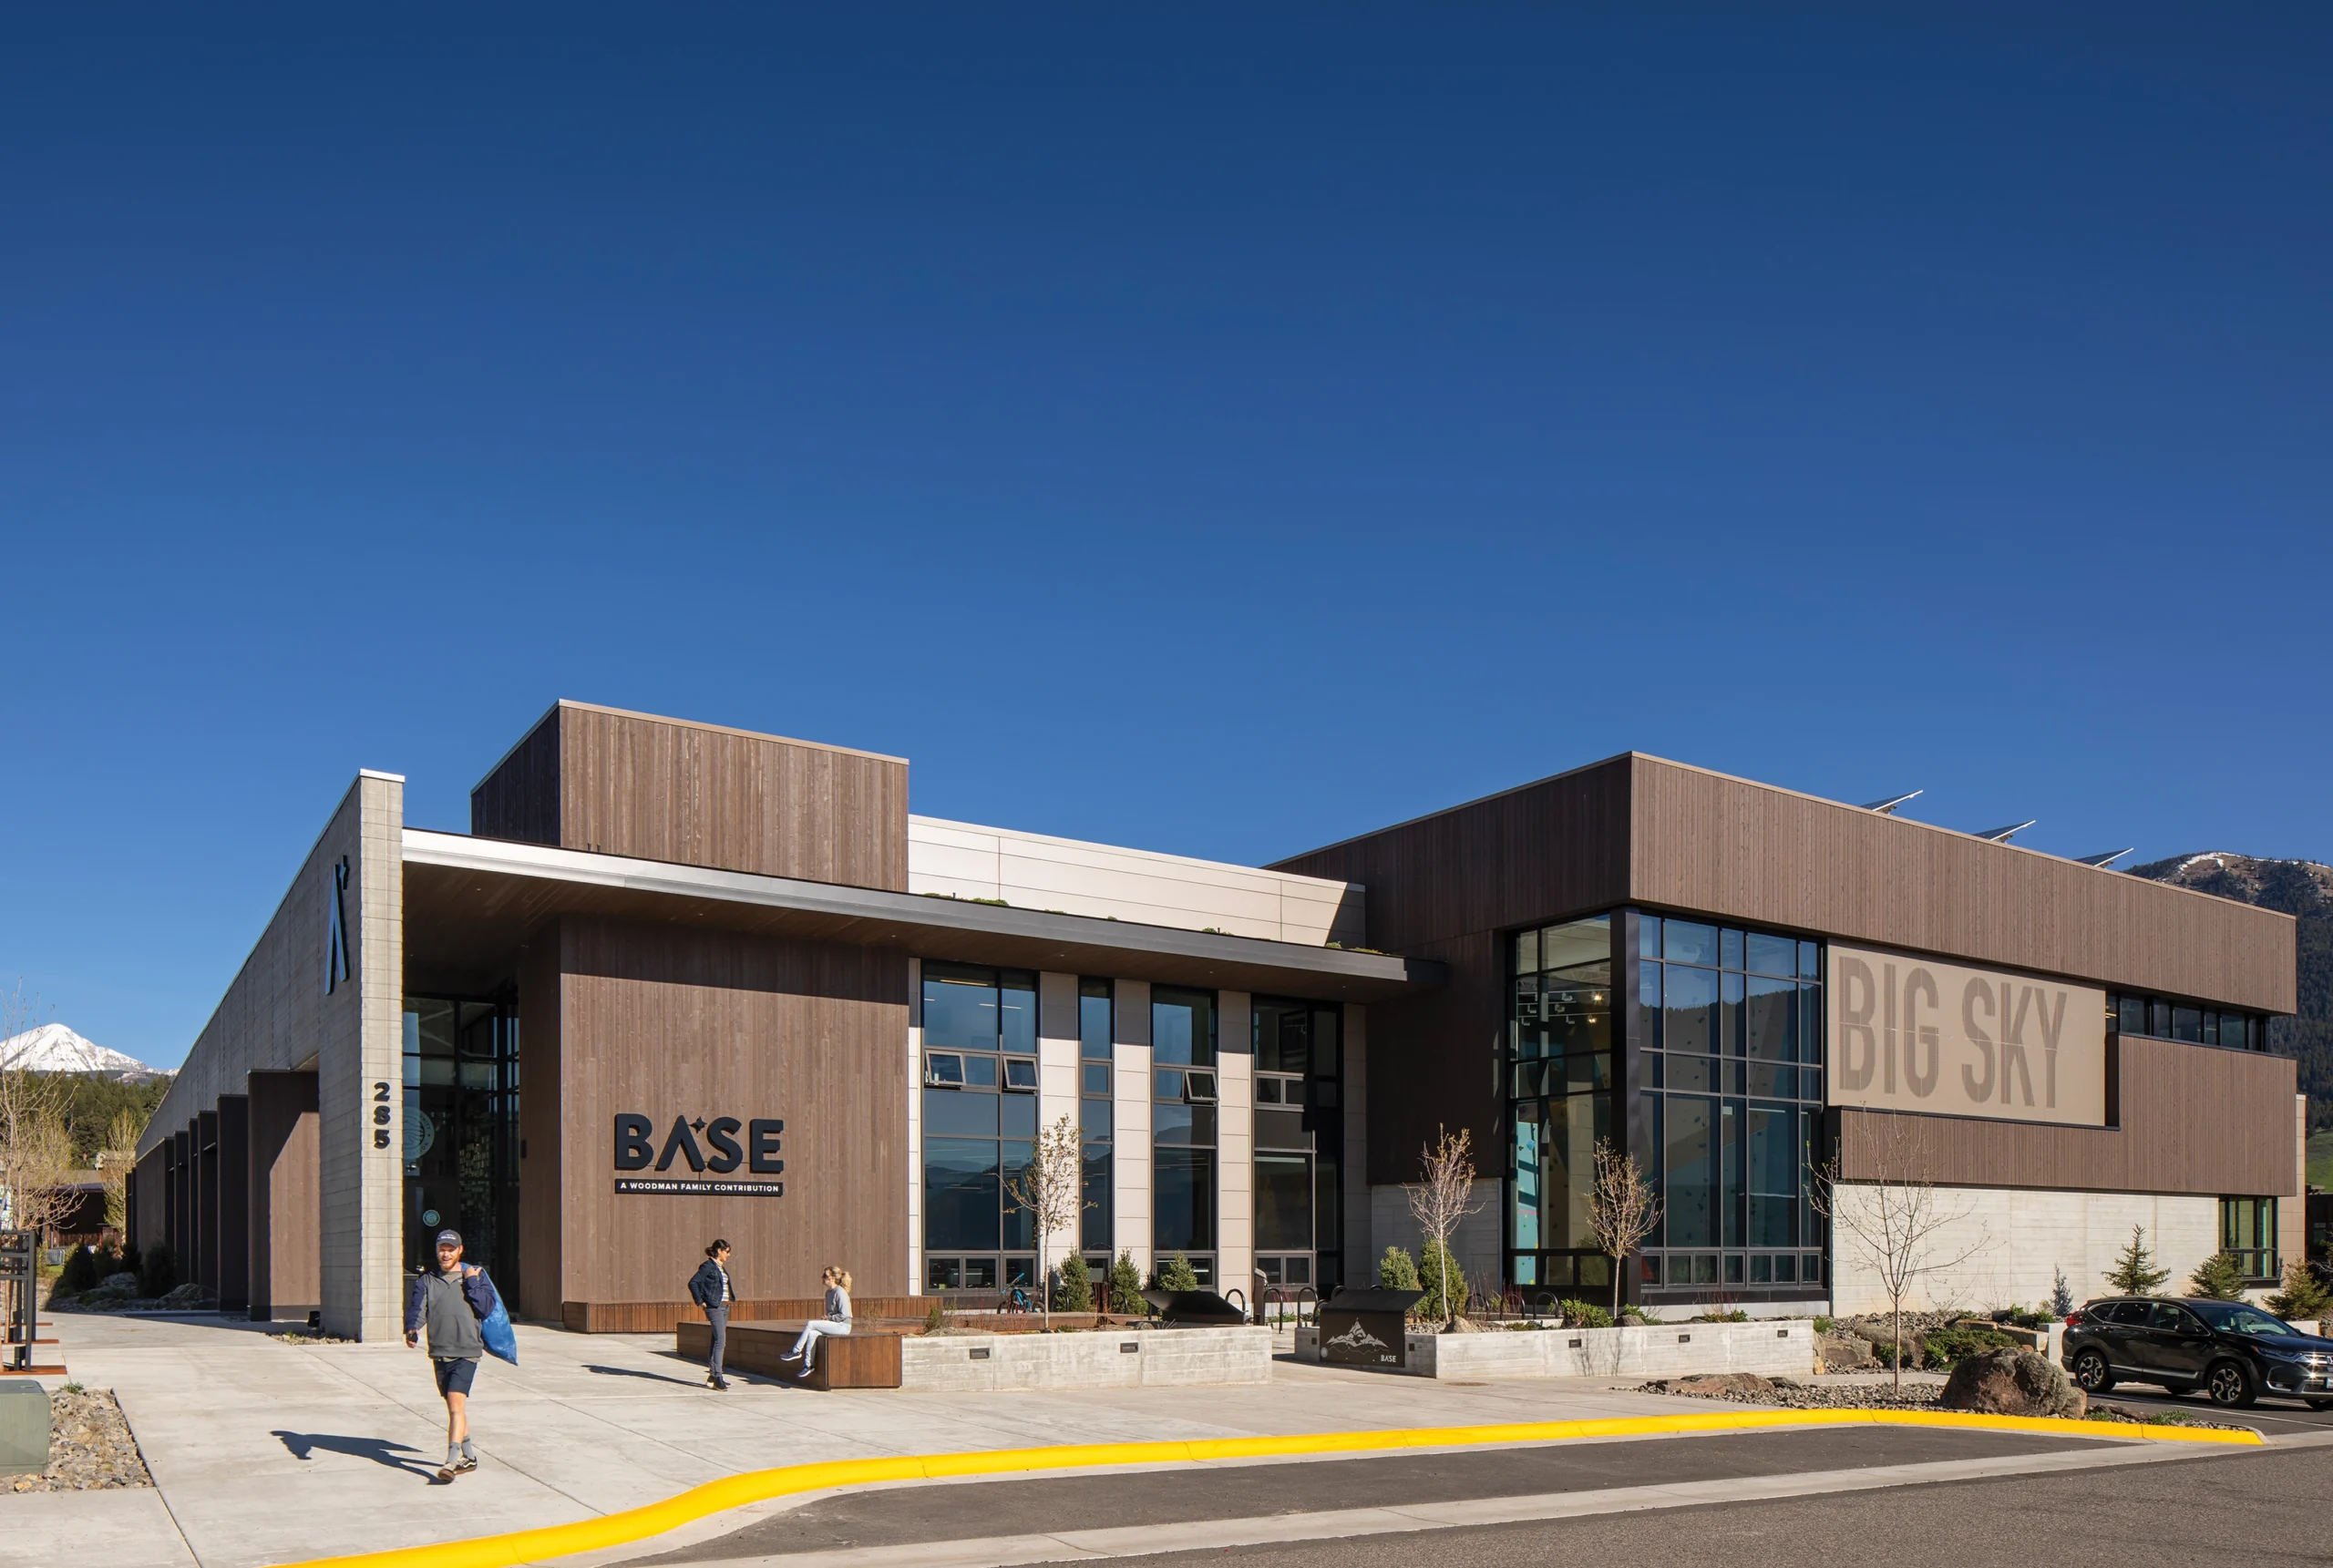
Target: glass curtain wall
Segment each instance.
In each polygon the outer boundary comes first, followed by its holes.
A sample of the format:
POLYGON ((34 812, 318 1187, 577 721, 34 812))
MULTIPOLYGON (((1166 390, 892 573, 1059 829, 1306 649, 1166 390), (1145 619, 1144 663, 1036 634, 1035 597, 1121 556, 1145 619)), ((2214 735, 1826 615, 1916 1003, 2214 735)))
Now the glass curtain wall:
POLYGON ((1611 1133, 1615 1084, 1613 917, 1601 915, 1516 934, 1512 944, 1514 977, 1509 1039, 1510 1160, 1507 1221, 1510 1282, 1529 1293, 1610 1288, 1609 1260, 1595 1251, 1585 1223, 1595 1144, 1611 1133))
POLYGON ((1113 1071, 1115 1025, 1113 984, 1106 979, 1084 979, 1079 982, 1080 1122, 1083 1151, 1082 1205, 1079 1245, 1088 1263, 1106 1274, 1114 1244, 1113 1206, 1114 1159, 1113 1071))
POLYGON ((514 997, 493 999, 409 997, 404 1002, 403 1036, 405 1265, 413 1271, 435 1266, 435 1236, 441 1228, 456 1228, 465 1238, 465 1261, 486 1267, 503 1281, 506 1293, 517 1289, 519 1173, 519 1022, 514 997))
POLYGON ((1152 989, 1154 1267, 1161 1266, 1178 1251, 1187 1257, 1204 1287, 1216 1287, 1215 1267, 1218 1097, 1217 1088, 1218 1023, 1214 993, 1157 985, 1152 989))
POLYGON ((1637 989, 1641 1103, 1639 1148, 1662 1194, 1663 1222, 1645 1245, 1639 1282, 1650 1296, 1670 1291, 1704 1298, 1711 1293, 1786 1296, 1823 1284, 1824 1225, 1809 1202, 1823 1116, 1824 1034, 1820 946, 1793 937, 1649 915, 1638 917, 1637 989))
POLYGON ((922 970, 924 1218, 927 1292, 991 1290, 1034 1284, 1033 1219, 1003 1191, 1005 1179, 1024 1170, 1033 1160, 1037 1124, 1036 976, 1032 972, 925 961, 922 970))
POLYGON ((1259 997, 1253 1002, 1251 1041, 1255 1070, 1254 1147, 1254 1228, 1258 1284, 1262 1286, 1311 1286, 1323 1295, 1341 1282, 1341 1120, 1339 1091, 1341 1009, 1337 1005, 1259 997))

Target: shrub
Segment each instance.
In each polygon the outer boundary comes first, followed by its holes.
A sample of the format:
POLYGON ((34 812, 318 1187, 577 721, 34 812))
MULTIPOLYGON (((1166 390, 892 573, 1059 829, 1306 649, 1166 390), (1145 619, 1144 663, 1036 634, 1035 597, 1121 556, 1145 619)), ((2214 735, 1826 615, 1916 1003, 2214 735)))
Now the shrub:
POLYGON ((1415 1262, 1404 1249, 1388 1245, 1378 1266, 1378 1277, 1381 1287, 1392 1289, 1416 1290, 1422 1288, 1419 1272, 1415 1262))
POLYGON ((87 1245, 74 1245, 58 1273, 55 1287, 56 1294, 78 1294, 93 1287, 102 1276, 97 1272, 94 1255, 87 1245))
POLYGON ((1084 1313, 1093 1310, 1094 1292, 1091 1274, 1083 1257, 1074 1253, 1064 1258, 1058 1268, 1058 1280, 1053 1295, 1054 1308, 1066 1313, 1084 1313))
POLYGON ((1751 1321, 1747 1311, 1740 1308, 1730 1309, 1713 1308, 1697 1316, 1696 1321, 1717 1323, 1751 1321))
POLYGON ((1148 1306, 1142 1295, 1140 1274, 1128 1251, 1121 1251, 1111 1270, 1108 1281, 1108 1296, 1111 1311, 1123 1315, 1140 1316, 1148 1313, 1148 1306))
POLYGON ((1455 1260, 1441 1244, 1429 1240, 1417 1271, 1418 1287, 1429 1293, 1419 1305, 1420 1310, 1438 1318, 1454 1317, 1464 1313, 1469 1300, 1470 1287, 1455 1260))
MULTIPOLYGON (((2020 1348, 2019 1341, 1995 1329, 1942 1329, 1927 1336, 1924 1352, 1925 1365, 1936 1370, 1950 1370, 1961 1358, 1984 1349, 2001 1348, 2020 1348)), ((1887 1348, 1879 1348, 1885 1361, 1887 1348)))
POLYGON ((1620 1314, 1620 1323, 1623 1327, 1632 1324, 1650 1327, 1656 1321, 1641 1306, 1632 1303, 1623 1304, 1620 1314))
POLYGON ((2266 1303, 2271 1312, 2283 1318, 2314 1322, 2333 1314, 2333 1293, 2328 1293, 2311 1267, 2304 1261, 2296 1260, 2287 1265, 2284 1276, 2284 1288, 2267 1296, 2266 1303))
POLYGON ((174 1257, 167 1245, 158 1244, 146 1253, 140 1267, 140 1295, 149 1297, 156 1297, 165 1295, 178 1285, 179 1279, 174 1257))
POLYGON ((1196 1291, 1201 1288, 1194 1268, 1184 1253, 1178 1250, 1166 1264, 1157 1270, 1157 1286, 1160 1290, 1174 1292, 1196 1291))
POLYGON ((1567 1299, 1560 1302, 1558 1309, 1567 1327, 1603 1328, 1614 1326, 1609 1314, 1602 1307, 1579 1299, 1567 1299))
POLYGON ((2232 1301, 2241 1299, 2245 1286, 2245 1276, 2241 1266, 2232 1254, 2222 1251, 2206 1259, 2192 1275, 2190 1282, 2196 1295, 2209 1298, 2232 1301))
POLYGON ((1814 1329, 1818 1334, 1827 1335, 1835 1332, 1835 1325, 1834 1319, 1825 1316, 1818 1316, 1813 1319, 1814 1329))
POLYGON ((928 1334, 936 1332, 944 1325, 945 1314, 942 1301, 939 1297, 934 1297, 928 1310, 923 1325, 924 1332, 928 1334))

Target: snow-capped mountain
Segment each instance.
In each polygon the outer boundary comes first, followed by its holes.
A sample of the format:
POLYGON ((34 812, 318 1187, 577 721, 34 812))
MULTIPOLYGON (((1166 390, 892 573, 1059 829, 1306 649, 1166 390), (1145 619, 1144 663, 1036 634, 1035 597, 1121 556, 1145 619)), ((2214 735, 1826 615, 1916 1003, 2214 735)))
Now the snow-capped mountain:
POLYGON ((157 1070, 124 1054, 98 1046, 62 1023, 48 1023, 0 1041, 0 1070, 69 1073, 99 1073, 131 1079, 159 1076, 157 1070))

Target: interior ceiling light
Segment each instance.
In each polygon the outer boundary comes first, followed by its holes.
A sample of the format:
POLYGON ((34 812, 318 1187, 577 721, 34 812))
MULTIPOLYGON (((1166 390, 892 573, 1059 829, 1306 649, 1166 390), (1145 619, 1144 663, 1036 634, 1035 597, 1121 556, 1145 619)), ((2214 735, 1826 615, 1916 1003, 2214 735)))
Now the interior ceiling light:
POLYGON ((1883 799, 1865 804, 1862 808, 1878 815, 1892 815, 1897 807, 1924 794, 1924 790, 1915 790, 1906 794, 1883 799))
POLYGON ((1971 836, 1994 843, 2006 843, 2016 834, 2035 825, 2038 819, 2028 819, 2022 822, 1974 833, 1971 836))

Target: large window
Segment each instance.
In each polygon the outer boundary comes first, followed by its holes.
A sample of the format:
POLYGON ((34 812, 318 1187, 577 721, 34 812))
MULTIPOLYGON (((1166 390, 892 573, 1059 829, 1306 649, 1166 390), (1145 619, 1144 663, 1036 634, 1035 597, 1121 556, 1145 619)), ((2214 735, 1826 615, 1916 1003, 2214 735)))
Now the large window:
POLYGON ((1824 1225, 1809 1200, 1823 1112, 1824 1045, 1820 945, 1787 936, 1643 914, 1638 918, 1636 1025, 1642 1055, 1640 1158, 1647 1154, 1662 1197, 1663 1222, 1646 1245, 1639 1280, 1648 1291, 1742 1290, 1776 1295, 1822 1284, 1824 1225))
POLYGON ((1341 1144, 1339 1085, 1341 1012, 1336 1005, 1259 996, 1253 1001, 1250 1044, 1254 1064, 1254 1231, 1258 1283, 1263 1286, 1313 1286, 1324 1293, 1341 1280, 1340 1178, 1341 1144))
POLYGON ((1003 1182, 1031 1163, 1037 1124, 1036 978, 1033 973, 926 961, 922 979, 924 1215, 927 1290, 985 1290, 1033 1283, 1034 1238, 1032 1216, 1007 1198, 1003 1182))
POLYGON ((2216 1009, 2166 998, 2123 993, 2109 997, 2109 1023, 2118 1033, 2180 1040, 2230 1049, 2266 1052, 2268 1046, 2265 1018, 2257 1015, 2216 1009))
POLYGON ((2219 1202, 2220 1247, 2235 1255, 2249 1282, 2265 1285, 2276 1283, 2281 1277, 2276 1233, 2276 1197, 2222 1197, 2219 1202))
POLYGON ((1203 1286, 1215 1286, 1218 1093, 1217 1071, 1218 1032, 1214 993, 1157 985, 1152 991, 1154 1255, 1159 1265, 1179 1251, 1189 1259, 1203 1286))
POLYGON ((1514 975, 1508 1061, 1511 1130, 1508 1230, 1513 1283, 1536 1289, 1610 1288, 1609 1261, 1595 1252, 1584 1223, 1596 1142, 1611 1134, 1615 1060, 1612 917, 1600 916, 1519 933, 1513 941, 1514 975))
POLYGON ((512 1290, 518 1279, 519 1124, 518 1016, 512 998, 497 1000, 408 997, 403 1005, 405 1262, 411 1270, 435 1266, 434 1238, 439 1229, 455 1228, 464 1235, 467 1261, 490 1269, 512 1290))
POLYGON ((1080 1059, 1078 1065, 1080 1091, 1079 1116, 1083 1148, 1083 1168, 1080 1247, 1106 1272, 1113 1245, 1114 1046, 1115 1024, 1113 984, 1106 979, 1081 979, 1079 996, 1080 1059))

